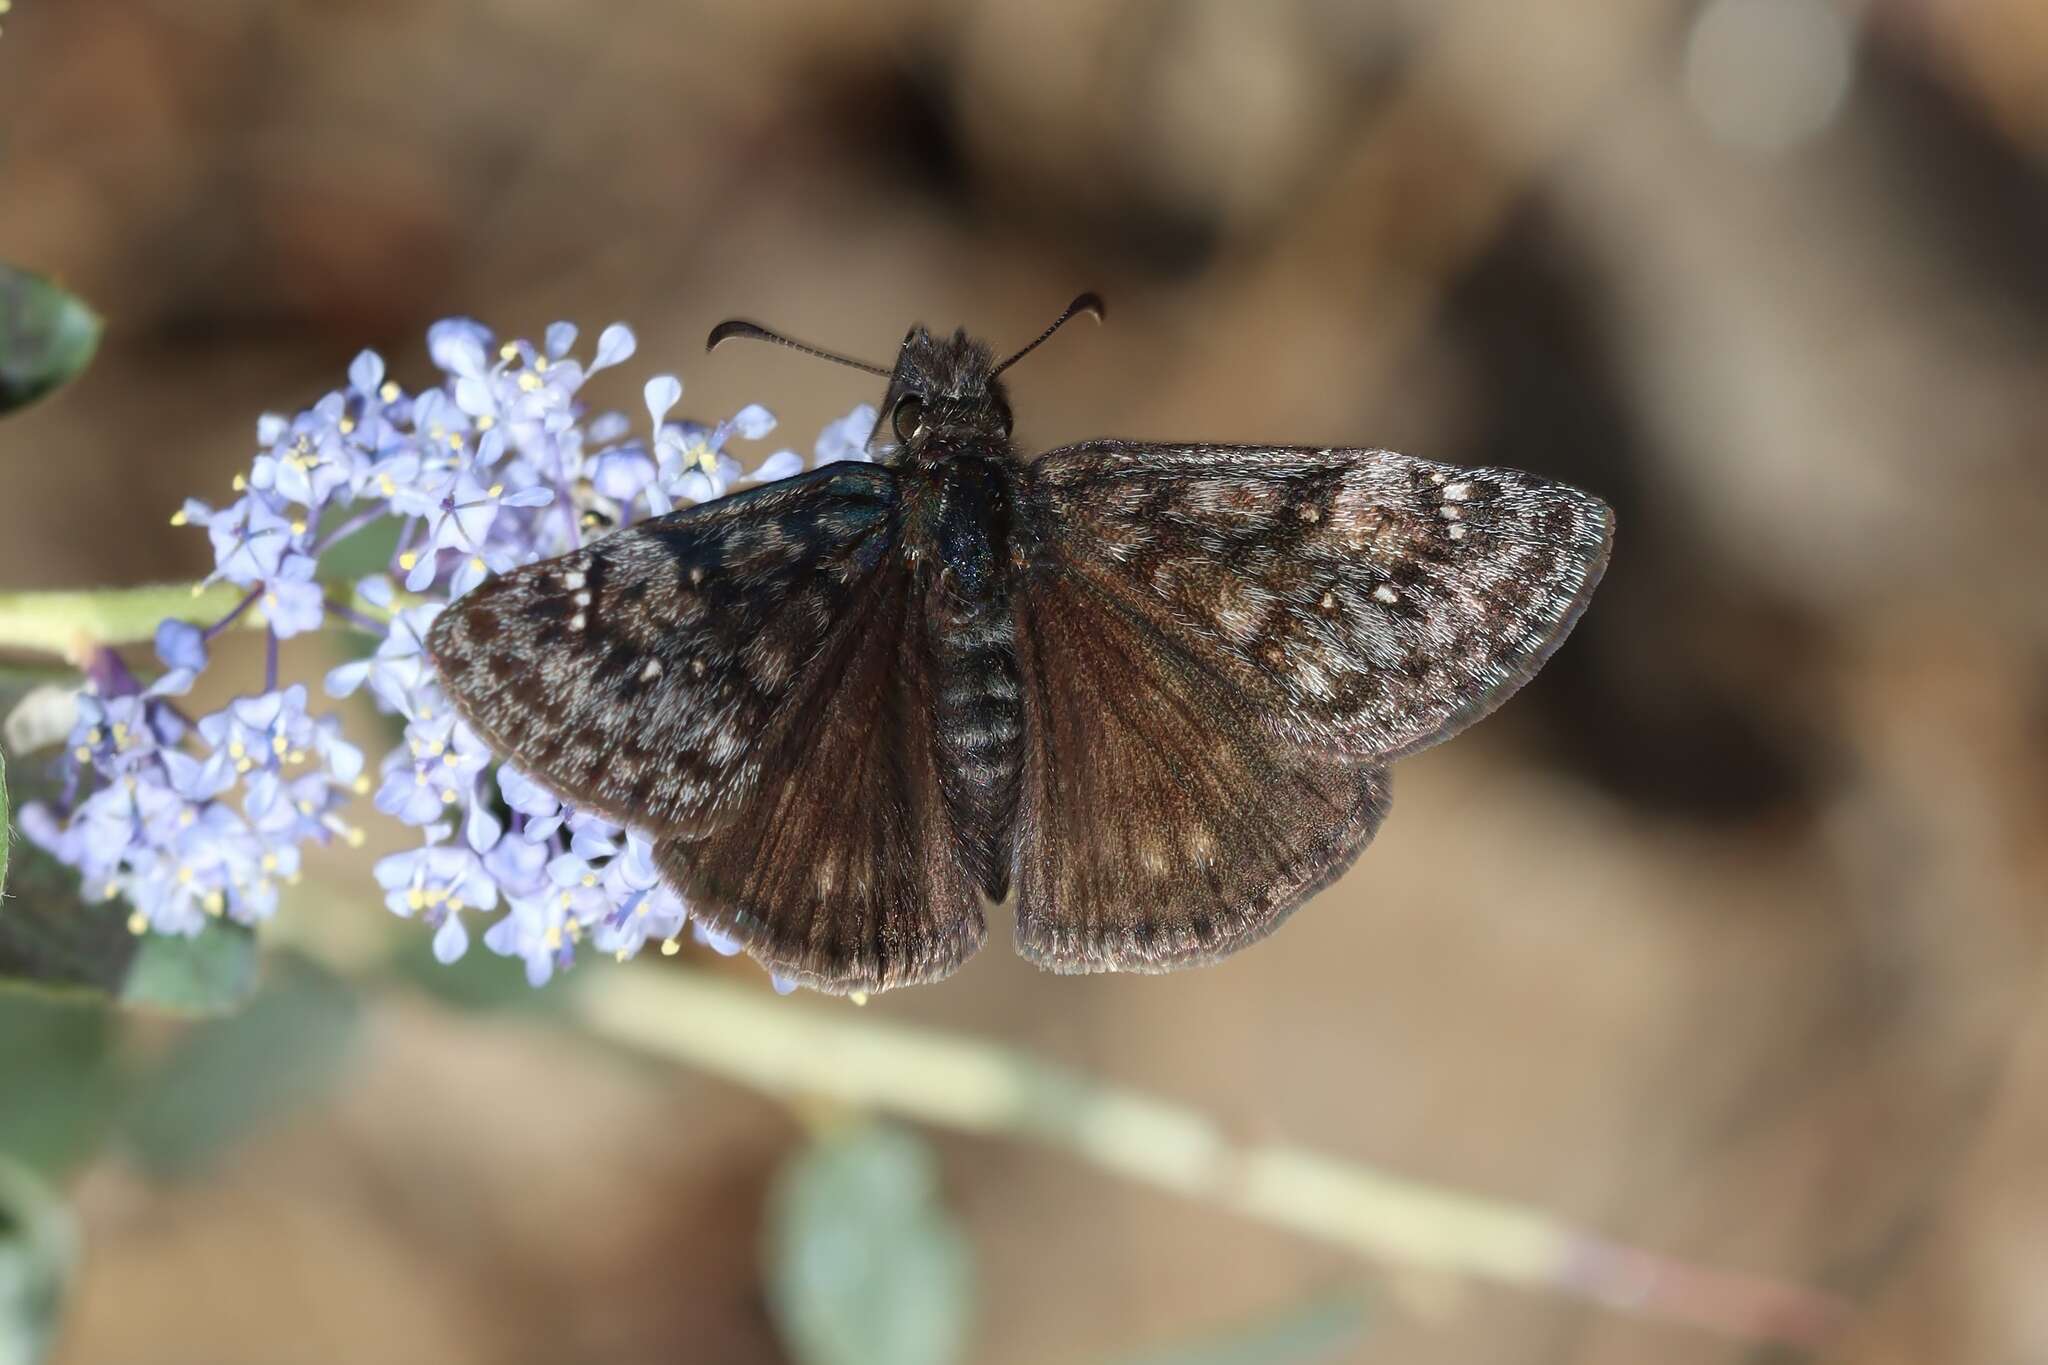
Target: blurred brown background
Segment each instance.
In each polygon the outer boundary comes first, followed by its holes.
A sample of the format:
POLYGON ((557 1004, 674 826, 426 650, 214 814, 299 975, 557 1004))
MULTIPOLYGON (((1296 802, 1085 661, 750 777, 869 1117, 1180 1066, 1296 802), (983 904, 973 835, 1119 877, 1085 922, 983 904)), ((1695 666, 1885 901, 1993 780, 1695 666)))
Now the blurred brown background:
MULTIPOLYGON (((737 313, 876 359, 917 319, 1021 344, 1081 287, 1108 295, 1109 325, 1070 331, 1013 374, 1022 440, 1037 448, 1096 434, 1383 445, 1466 464, 1507 463, 1582 484, 1618 508, 1614 566, 1574 639, 1515 703, 1464 740, 1400 765, 1395 814, 1361 864, 1271 941, 1219 967, 1168 979, 1051 979, 993 945, 948 984, 880 999, 872 1012, 982 1033, 1220 1114, 1233 1128, 1548 1211, 1660 1251, 1834 1289, 1862 1307, 1828 1361, 2009 1362, 2048 1357, 2048 995, 2043 994, 2048 762, 2048 9, 2035 0, 1131 3, 872 3, 16 0, 0 41, 0 255, 61 277, 110 317, 102 358, 81 384, 0 431, 14 496, 0 512, 0 585, 31 588, 195 577, 207 550, 165 517, 247 464, 255 414, 309 402, 368 344, 419 379, 425 323, 458 312, 528 336, 555 318, 636 324, 642 348, 609 395, 633 409, 641 375, 677 369, 693 416, 766 402, 796 447, 875 386, 768 347, 699 353, 709 325, 737 313)), ((781 1360, 755 1281, 762 1189, 803 1130, 783 1108, 738 1088, 622 1061, 535 1023, 462 1016, 400 998, 374 1008, 340 1091, 186 1184, 156 1185, 107 1160, 77 1184, 91 1252, 63 1362, 781 1360)), ((1020 1146, 943 1138, 944 1180, 983 1266, 977 1361, 1095 1361, 1361 1281, 1382 1300, 1356 1359, 1377 1362, 1700 1362, 1759 1358, 1733 1343, 1535 1293, 1416 1280, 1020 1146)))

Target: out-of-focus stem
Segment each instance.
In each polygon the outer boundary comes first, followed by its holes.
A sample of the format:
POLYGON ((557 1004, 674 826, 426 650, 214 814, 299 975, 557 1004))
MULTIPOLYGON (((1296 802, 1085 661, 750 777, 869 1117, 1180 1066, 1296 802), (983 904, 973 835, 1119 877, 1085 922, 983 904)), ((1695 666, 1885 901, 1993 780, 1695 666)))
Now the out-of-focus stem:
POLYGON ((795 1001, 695 972, 638 968, 606 973, 573 991, 576 1015, 596 1035, 779 1095, 828 1099, 974 1133, 1030 1140, 1061 1148, 1101 1168, 1400 1265, 1450 1272, 1569 1294, 1611 1307, 1752 1339, 1815 1345, 1844 1319, 1848 1306, 1826 1294, 1753 1276, 1702 1268, 1615 1243, 1530 1209, 1447 1191, 1296 1146, 1239 1142, 1208 1114, 1076 1073, 998 1044, 795 1001))
MULTIPOLYGON (((0 593, 0 648, 57 655, 79 663, 85 650, 95 646, 129 644, 150 641, 162 620, 173 619, 209 626, 236 608, 248 590, 224 581, 205 587, 195 594, 191 585, 158 585, 128 588, 0 593)), ((243 622, 261 621, 253 612, 242 617, 243 622)))
MULTIPOLYGON (((174 619, 208 627, 222 622, 246 602, 249 591, 230 582, 207 585, 195 593, 191 585, 157 585, 129 588, 0 593, 0 649, 55 655, 80 664, 94 647, 130 645, 150 641, 162 620, 174 619)), ((226 622, 233 629, 262 628, 268 624, 259 602, 226 622)), ((351 596, 339 616, 357 628, 377 623, 360 609, 368 604, 351 596)), ((400 593, 399 605, 415 599, 400 593)))

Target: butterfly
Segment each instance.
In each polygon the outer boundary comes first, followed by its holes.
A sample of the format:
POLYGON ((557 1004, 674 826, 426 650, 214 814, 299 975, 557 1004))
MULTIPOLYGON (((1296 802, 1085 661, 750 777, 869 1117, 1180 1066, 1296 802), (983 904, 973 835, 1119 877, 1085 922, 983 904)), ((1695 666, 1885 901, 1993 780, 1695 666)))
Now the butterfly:
POLYGON ((751 336, 887 377, 867 462, 840 462, 615 530, 572 553, 487 580, 438 616, 426 643, 453 705, 487 743, 567 802, 650 836, 660 874, 702 919, 777 973, 829 993, 867 992, 945 978, 984 943, 988 910, 1012 901, 1017 951, 1052 972, 1165 971, 1217 960, 1262 938, 1352 863, 1387 814, 1390 761, 1463 731, 1529 680, 1585 609, 1610 555, 1612 512, 1591 494, 1509 468, 1461 469, 1382 450, 1092 440, 1023 458, 1001 373, 1100 299, 1083 294, 1032 343, 1000 363, 981 340, 911 327, 891 369, 835 355, 741 320, 720 324, 708 344, 751 336))

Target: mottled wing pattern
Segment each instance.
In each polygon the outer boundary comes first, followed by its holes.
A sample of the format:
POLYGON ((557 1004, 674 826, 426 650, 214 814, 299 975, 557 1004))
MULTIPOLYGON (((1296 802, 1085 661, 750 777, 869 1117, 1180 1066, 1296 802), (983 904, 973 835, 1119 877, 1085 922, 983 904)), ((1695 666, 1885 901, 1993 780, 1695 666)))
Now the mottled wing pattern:
POLYGON ((1029 716, 1017 856, 1017 931, 1019 951, 1052 970, 1163 970, 1222 956, 1270 932, 1291 909, 1343 871, 1371 837, 1388 804, 1386 760, 1448 736, 1494 707, 1533 673, 1584 607, 1606 561, 1611 516, 1595 498, 1515 471, 1454 469, 1380 451, 1161 446, 1100 442, 1049 452, 1023 476, 1017 652, 1029 716))
POLYGON ((500 576, 459 600, 437 619, 427 643, 457 709, 490 745, 570 803, 655 835, 657 860, 699 917, 737 938, 772 969, 828 989, 861 989, 939 973, 977 946, 983 933, 978 905, 943 841, 932 839, 938 790, 925 747, 896 742, 921 730, 918 674, 895 659, 909 579, 896 552, 899 523, 895 475, 885 468, 850 462, 616 531, 579 552, 500 576))
POLYGON ((1061 567, 1035 571, 1017 600, 1017 657, 1025 701, 1025 747, 1015 873, 1015 935, 1020 954, 1052 971, 1166 971, 1219 958, 1263 937, 1353 860, 1375 831, 1387 806, 1387 771, 1373 762, 1300 746, 1276 732, 1241 694, 1204 671, 1144 620, 1061 567))
POLYGON ((1190 660, 1250 698, 1285 734, 1352 754, 1391 758, 1447 738, 1495 708, 1533 675, 1583 610, 1607 563, 1612 515, 1601 501, 1574 488, 1509 469, 1460 469, 1386 451, 1191 445, 1155 446, 1103 441, 1052 451, 1031 468, 1030 487, 1058 567, 1176 641, 1190 660))
POLYGON ((784 976, 828 992, 874 991, 943 978, 981 946, 987 930, 966 854, 948 817, 933 741, 935 700, 921 595, 909 566, 893 555, 851 619, 817 660, 792 704, 762 736, 756 751, 768 774, 731 820, 705 832, 680 834, 657 845, 657 862, 699 916, 746 944, 754 956, 784 976))

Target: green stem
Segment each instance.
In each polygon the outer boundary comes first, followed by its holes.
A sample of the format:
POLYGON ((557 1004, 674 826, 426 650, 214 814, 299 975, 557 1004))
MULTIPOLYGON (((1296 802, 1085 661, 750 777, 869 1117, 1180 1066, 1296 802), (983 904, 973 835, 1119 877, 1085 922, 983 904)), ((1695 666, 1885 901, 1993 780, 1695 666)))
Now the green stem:
POLYGON ((215 583, 195 592, 191 585, 157 585, 128 588, 0 593, 0 649, 40 652, 76 660, 82 645, 123 645, 150 641, 159 623, 169 618, 207 625, 222 618, 248 591, 229 583, 215 583))
MULTIPOLYGON (((132 645, 152 640, 158 624, 169 618, 207 626, 221 620, 247 596, 247 589, 223 581, 196 590, 190 585, 151 585, 142 587, 0 593, 0 650, 44 653, 79 662, 86 647, 132 645)), ((261 627, 266 623, 261 601, 234 621, 234 628, 261 627)), ((350 609, 361 612, 368 604, 352 593, 346 593, 350 609)), ((400 593, 397 604, 406 606, 420 599, 400 593)))
POLYGON ((1815 1345, 1844 1320, 1848 1306, 1821 1293, 1756 1277, 1702 1268, 1617 1244, 1534 1210, 1436 1188, 1298 1146, 1238 1141, 1209 1115, 1058 1067, 1021 1051, 827 1007, 780 1000, 760 989, 689 971, 632 969, 609 973, 572 991, 573 1009, 586 1027, 599 1036, 783 1096, 824 1098, 972 1133, 1029 1140, 1056 1147, 1106 1170, 1317 1238, 1379 1260, 1565 1293, 1618 1309, 1753 1339, 1815 1345))

